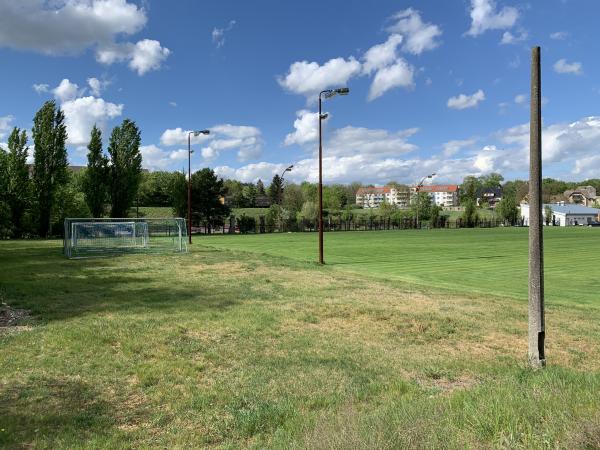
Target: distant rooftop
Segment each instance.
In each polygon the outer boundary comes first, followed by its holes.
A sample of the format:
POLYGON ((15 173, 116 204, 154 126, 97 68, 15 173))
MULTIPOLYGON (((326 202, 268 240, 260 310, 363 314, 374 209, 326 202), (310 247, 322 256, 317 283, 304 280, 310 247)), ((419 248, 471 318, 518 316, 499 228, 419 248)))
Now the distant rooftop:
POLYGON ((424 192, 457 192, 460 186, 456 185, 425 185, 421 187, 420 186, 419 191, 424 192))
POLYGON ((565 214, 596 214, 596 215, 600 213, 600 209, 592 208, 581 205, 575 204, 564 204, 566 205, 558 204, 544 204, 543 207, 549 206, 553 211, 558 213, 565 214))

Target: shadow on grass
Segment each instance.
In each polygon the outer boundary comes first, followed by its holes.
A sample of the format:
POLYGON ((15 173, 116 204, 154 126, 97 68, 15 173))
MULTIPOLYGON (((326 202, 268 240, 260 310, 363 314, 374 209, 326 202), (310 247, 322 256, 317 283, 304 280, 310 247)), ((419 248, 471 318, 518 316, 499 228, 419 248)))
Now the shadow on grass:
MULTIPOLYGON (((12 306, 28 309, 38 321, 46 322, 71 318, 90 313, 106 312, 110 313, 146 311, 150 309, 170 310, 187 306, 191 310, 199 312, 208 310, 225 311, 239 302, 239 285, 194 271, 193 264, 201 264, 207 261, 193 260, 190 255, 124 255, 111 258, 68 260, 61 254, 61 248, 47 242, 37 243, 25 241, 17 241, 9 245, 5 243, 0 248, 0 299, 12 306)), ((208 250, 207 255, 210 260, 212 251, 208 250)), ((212 256, 215 261, 219 258, 212 256)))
POLYGON ((57 448, 66 448, 74 443, 83 444, 89 437, 90 429, 97 440, 99 433, 114 433, 115 422, 113 405, 102 399, 100 393, 91 386, 79 380, 49 379, 37 379, 28 383, 0 386, 0 448, 25 448, 36 447, 36 442, 43 442, 57 448))

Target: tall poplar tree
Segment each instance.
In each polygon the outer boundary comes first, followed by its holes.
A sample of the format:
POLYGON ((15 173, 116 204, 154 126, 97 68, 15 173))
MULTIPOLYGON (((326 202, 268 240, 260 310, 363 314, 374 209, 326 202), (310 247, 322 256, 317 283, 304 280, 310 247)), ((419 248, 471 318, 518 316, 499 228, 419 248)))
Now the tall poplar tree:
POLYGON ((29 177, 29 170, 26 162, 28 154, 27 138, 26 131, 15 127, 10 135, 8 139, 7 172, 7 201, 10 209, 13 234, 16 237, 22 237, 23 233, 23 221, 24 215, 31 202, 31 185, 29 177))
POLYGON ((34 163, 33 182, 37 206, 38 218, 38 231, 40 236, 47 237, 51 229, 51 219, 58 189, 69 181, 67 170, 68 164, 66 147, 67 133, 64 121, 65 117, 61 109, 57 107, 55 101, 51 100, 46 102, 36 114, 33 121, 32 135, 35 148, 34 153, 34 163))
POLYGON ((111 135, 108 150, 110 156, 109 175, 109 192, 111 203, 111 217, 127 217, 128 211, 136 198, 141 180, 141 170, 142 156, 139 149, 141 141, 140 131, 133 120, 125 119, 120 126, 114 128, 111 135))
POLYGON ((94 125, 91 131, 90 141, 88 145, 88 152, 87 156, 88 162, 87 168, 83 180, 83 189, 86 203, 88 206, 93 217, 102 217, 104 212, 104 206, 107 200, 108 184, 107 180, 108 170, 108 159, 104 154, 102 148, 102 139, 101 130, 94 125))

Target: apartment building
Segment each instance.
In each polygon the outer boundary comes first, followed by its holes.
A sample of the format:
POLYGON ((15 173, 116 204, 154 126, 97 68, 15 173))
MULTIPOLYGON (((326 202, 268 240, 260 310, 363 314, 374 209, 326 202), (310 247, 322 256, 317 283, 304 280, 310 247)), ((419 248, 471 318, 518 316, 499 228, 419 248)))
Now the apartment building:
MULTIPOLYGON (((427 193, 431 196, 434 203, 439 206, 444 207, 455 207, 459 205, 459 185, 425 185, 418 188, 419 192, 427 193)), ((416 186, 411 188, 412 199, 416 198, 417 188, 416 186)))
POLYGON ((385 186, 383 187, 374 187, 360 188, 356 194, 356 204, 365 208, 377 208, 383 202, 403 208, 404 207, 408 207, 410 203, 410 192, 407 190, 398 189, 394 187, 385 186))

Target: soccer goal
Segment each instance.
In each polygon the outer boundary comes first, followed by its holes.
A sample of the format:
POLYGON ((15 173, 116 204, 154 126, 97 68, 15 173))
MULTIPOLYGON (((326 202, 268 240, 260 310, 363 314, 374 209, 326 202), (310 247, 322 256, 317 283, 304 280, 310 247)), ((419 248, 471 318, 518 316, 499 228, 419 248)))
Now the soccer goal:
POLYGON ((181 218, 124 218, 120 219, 78 218, 66 218, 64 224, 64 254, 69 258, 76 258, 126 253, 158 253, 187 252, 187 232, 185 220, 181 218))

